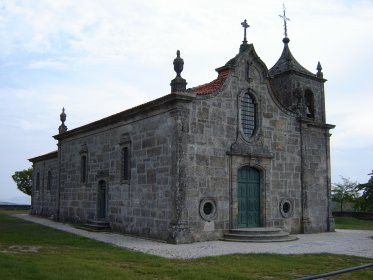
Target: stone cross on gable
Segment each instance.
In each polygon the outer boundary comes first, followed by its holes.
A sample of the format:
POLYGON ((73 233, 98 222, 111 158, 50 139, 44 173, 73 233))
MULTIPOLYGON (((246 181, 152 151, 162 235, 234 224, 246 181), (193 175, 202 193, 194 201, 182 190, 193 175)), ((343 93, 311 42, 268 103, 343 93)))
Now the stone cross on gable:
POLYGON ((283 15, 278 15, 283 19, 284 23, 284 34, 286 38, 287 36, 287 21, 290 21, 290 19, 286 17, 286 13, 285 6, 283 3, 283 15))
POLYGON ((246 18, 241 24, 244 29, 244 38, 243 43, 247 43, 246 34, 246 30, 249 26, 250 27, 247 23, 246 18))

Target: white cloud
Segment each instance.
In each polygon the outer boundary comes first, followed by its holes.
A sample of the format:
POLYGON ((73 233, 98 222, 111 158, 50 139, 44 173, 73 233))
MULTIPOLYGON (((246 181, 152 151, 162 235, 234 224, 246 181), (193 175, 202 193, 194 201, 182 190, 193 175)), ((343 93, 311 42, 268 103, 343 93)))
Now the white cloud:
POLYGON ((47 60, 43 61, 31 61, 26 67, 26 68, 31 69, 64 69, 66 66, 66 64, 61 61, 51 60, 47 60))
POLYGON ((38 91, 38 96, 35 102, 40 104, 45 112, 45 121, 54 124, 57 128, 60 124, 59 117, 62 107, 65 107, 67 116, 67 124, 70 129, 74 128, 124 110, 141 104, 153 98, 136 88, 123 82, 114 80, 110 81, 105 80, 105 86, 98 82, 87 85, 76 84, 66 85, 52 85, 46 86, 38 91))
POLYGON ((119 80, 107 80, 103 81, 97 80, 89 84, 43 84, 42 87, 37 87, 30 89, 13 89, 3 90, 2 94, 10 99, 7 103, 12 103, 11 107, 6 103, 2 103, 0 107, 1 115, 0 123, 4 126, 10 126, 26 131, 43 131, 47 133, 60 125, 59 114, 64 106, 67 114, 67 124, 70 129, 74 128, 124 110, 128 109, 154 99, 155 97, 140 91, 142 90, 119 80))
POLYGON ((59 84, 57 85, 43 85, 43 88, 28 92, 27 95, 32 98, 32 101, 28 100, 23 100, 27 103, 32 104, 40 110, 43 114, 36 120, 24 120, 20 121, 21 129, 41 129, 38 123, 48 123, 48 127, 60 126, 59 115, 64 106, 67 114, 67 124, 72 128, 82 125, 130 108, 136 106, 152 99, 151 97, 141 92, 136 88, 117 81, 106 81, 105 85, 100 84, 100 82, 87 85, 76 84, 66 85, 59 84))
POLYGON ((16 126, 17 126, 21 129, 27 133, 29 131, 45 131, 48 127, 46 123, 41 120, 43 119, 39 118, 35 118, 35 115, 33 118, 27 119, 13 120, 16 122, 16 126))
POLYGON ((334 94, 327 103, 327 107, 328 121, 338 126, 333 130, 332 143, 332 148, 343 148, 348 149, 354 147, 366 147, 372 145, 373 133, 373 110, 371 109, 373 102, 373 96, 371 92, 352 92, 354 93, 342 94, 334 94))

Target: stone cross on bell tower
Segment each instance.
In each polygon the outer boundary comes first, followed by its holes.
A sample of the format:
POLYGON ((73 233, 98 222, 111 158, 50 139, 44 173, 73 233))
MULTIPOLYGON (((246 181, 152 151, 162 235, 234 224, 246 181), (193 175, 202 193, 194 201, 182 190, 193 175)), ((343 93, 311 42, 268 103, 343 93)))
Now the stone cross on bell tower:
POLYGON ((284 3, 283 6, 283 13, 282 15, 278 15, 283 19, 284 23, 284 33, 286 39, 288 37, 287 30, 287 21, 290 21, 290 19, 286 17, 286 11, 284 3))

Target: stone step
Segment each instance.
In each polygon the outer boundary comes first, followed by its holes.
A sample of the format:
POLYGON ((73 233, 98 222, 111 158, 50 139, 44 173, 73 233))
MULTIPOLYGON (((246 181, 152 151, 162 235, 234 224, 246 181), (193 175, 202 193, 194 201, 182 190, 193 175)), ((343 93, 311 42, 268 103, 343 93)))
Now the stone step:
POLYGON ((270 234, 260 234, 254 235, 236 234, 228 233, 223 236, 228 238, 235 239, 248 239, 253 238, 266 240, 267 239, 272 239, 279 238, 277 239, 286 238, 288 235, 289 237, 289 234, 285 232, 278 232, 280 233, 270 234))
POLYGON ((83 224, 84 225, 77 226, 78 228, 90 231, 97 232, 101 232, 110 231, 111 229, 110 225, 108 222, 99 220, 88 220, 87 223, 83 224))
POLYGON ((231 229, 225 234, 221 240, 225 241, 238 242, 262 242, 260 243, 269 242, 283 242, 297 240, 298 238, 294 236, 288 235, 290 234, 286 232, 279 228, 268 228, 262 227, 264 228, 247 228, 231 229))
POLYGON ((264 243, 281 242, 286 242, 298 240, 298 238, 294 236, 290 236, 290 234, 287 238, 279 239, 268 239, 266 240, 253 238, 247 239, 234 239, 224 238, 220 239, 221 241, 232 242, 245 242, 260 243, 264 243))
POLYGON ((87 224, 91 225, 106 226, 110 227, 110 226, 109 222, 102 220, 89 220, 88 219, 87 224))
POLYGON ((252 228, 243 228, 231 229, 230 228, 229 233, 234 234, 255 235, 261 235, 274 234, 282 232, 282 229, 280 228, 266 227, 256 227, 252 228))

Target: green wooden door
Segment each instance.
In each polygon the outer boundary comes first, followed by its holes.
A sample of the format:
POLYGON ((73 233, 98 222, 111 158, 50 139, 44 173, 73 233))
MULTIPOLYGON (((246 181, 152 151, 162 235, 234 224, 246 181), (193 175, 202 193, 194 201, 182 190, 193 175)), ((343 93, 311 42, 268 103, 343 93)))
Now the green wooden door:
POLYGON ((106 217, 106 206, 107 202, 106 195, 106 183, 105 181, 101 181, 99 182, 98 193, 98 219, 105 219, 106 217))
POLYGON ((247 167, 249 166, 244 166, 238 170, 238 228, 249 227, 256 227, 260 226, 260 175, 259 171, 253 168, 247 167))

